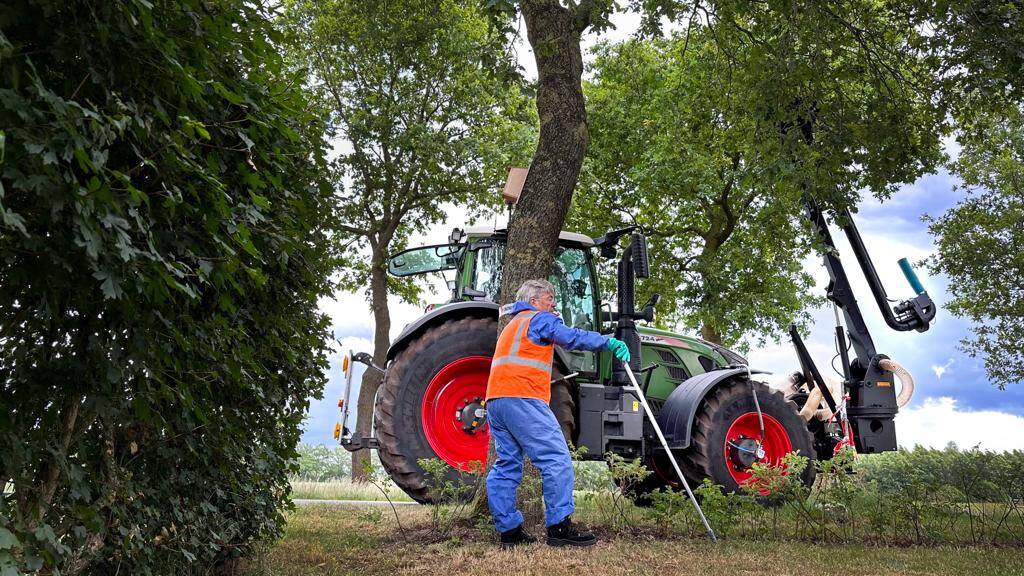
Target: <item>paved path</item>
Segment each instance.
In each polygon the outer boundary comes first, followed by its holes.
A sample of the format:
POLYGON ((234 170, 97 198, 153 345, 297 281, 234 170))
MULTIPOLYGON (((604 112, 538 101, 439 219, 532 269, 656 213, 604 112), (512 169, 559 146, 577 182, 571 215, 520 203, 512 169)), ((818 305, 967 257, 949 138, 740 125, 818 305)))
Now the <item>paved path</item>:
POLYGON ((395 501, 391 503, 384 501, 339 500, 321 499, 293 499, 293 502, 298 506, 325 505, 362 506, 391 506, 392 503, 396 506, 407 506, 418 505, 418 503, 409 501, 395 501))

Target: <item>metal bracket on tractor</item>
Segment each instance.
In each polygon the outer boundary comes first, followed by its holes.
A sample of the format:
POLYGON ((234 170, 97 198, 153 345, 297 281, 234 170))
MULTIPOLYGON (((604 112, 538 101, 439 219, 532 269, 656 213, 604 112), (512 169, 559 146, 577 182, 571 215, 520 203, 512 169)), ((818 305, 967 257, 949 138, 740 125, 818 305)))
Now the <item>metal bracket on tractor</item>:
POLYGON ((353 452, 362 449, 380 449, 380 444, 377 438, 373 437, 350 437, 343 437, 339 439, 340 445, 348 451, 353 452))
POLYGON ((374 364, 370 355, 364 352, 356 353, 350 350, 342 359, 342 371, 345 378, 345 389, 343 397, 339 399, 338 406, 342 414, 341 422, 336 423, 333 436, 343 448, 351 452, 363 449, 380 449, 380 444, 377 438, 372 437, 353 436, 346 424, 349 416, 350 398, 353 374, 353 362, 358 362, 366 365, 368 369, 373 369, 384 373, 383 369, 374 364))

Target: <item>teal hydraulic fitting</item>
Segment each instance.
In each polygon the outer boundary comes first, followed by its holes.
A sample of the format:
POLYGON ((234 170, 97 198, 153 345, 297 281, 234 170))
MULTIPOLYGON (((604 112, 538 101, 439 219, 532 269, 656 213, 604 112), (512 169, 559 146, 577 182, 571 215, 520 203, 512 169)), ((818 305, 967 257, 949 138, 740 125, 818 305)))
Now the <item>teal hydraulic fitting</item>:
POLYGON ((898 263, 908 281, 917 294, 921 294, 925 292, 924 288, 910 264, 907 258, 901 258, 898 263))

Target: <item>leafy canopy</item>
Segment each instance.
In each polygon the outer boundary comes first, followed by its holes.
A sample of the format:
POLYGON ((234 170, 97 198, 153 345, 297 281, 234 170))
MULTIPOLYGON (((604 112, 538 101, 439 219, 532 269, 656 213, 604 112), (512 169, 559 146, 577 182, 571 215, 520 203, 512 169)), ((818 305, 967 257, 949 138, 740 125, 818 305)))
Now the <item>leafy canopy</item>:
POLYGON ((667 320, 702 329, 705 337, 734 344, 746 334, 762 339, 784 327, 811 302, 809 277, 802 272, 802 261, 814 241, 802 219, 803 198, 810 197, 834 211, 854 206, 863 189, 885 198, 899 185, 933 169, 942 158, 939 142, 940 115, 929 96, 934 90, 931 62, 916 46, 921 39, 884 5, 850 2, 781 14, 771 5, 742 6, 728 3, 696 9, 704 16, 668 39, 638 40, 599 48, 593 81, 587 86, 592 142, 583 184, 574 212, 577 225, 593 232, 637 222, 652 232, 653 277, 644 288, 666 295, 667 320))
MULTIPOLYGON (((371 0, 337 1, 294 0, 287 3, 287 23, 299 42, 293 58, 310 71, 310 88, 327 114, 338 139, 333 171, 341 209, 342 229, 349 237, 344 284, 367 286, 373 265, 382 268, 389 253, 402 248, 411 233, 422 233, 446 218, 452 205, 466 207, 472 215, 493 207, 499 198, 495 187, 504 181, 507 165, 522 163, 535 136, 531 127, 521 121, 531 102, 522 92, 506 51, 507 38, 489 23, 477 4, 444 0, 432 2, 398 1, 383 6, 371 0), (373 260, 359 256, 368 248, 374 255, 373 260)), ((388 277, 389 289, 411 300, 419 294, 412 283, 388 277)))

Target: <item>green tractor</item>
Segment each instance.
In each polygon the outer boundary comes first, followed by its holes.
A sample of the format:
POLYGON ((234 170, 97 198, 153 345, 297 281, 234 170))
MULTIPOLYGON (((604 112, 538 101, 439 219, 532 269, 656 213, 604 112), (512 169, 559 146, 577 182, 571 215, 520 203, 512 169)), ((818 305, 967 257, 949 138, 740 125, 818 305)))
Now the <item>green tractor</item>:
MULTIPOLYGON (((625 228, 594 239, 571 231, 561 233, 549 281, 555 286, 558 311, 567 325, 614 335, 631 347, 631 368, 688 480, 697 483, 707 478, 733 492, 750 479, 755 462, 779 465, 786 453, 795 452, 811 458, 830 458, 843 443, 852 443, 860 453, 896 449, 892 419, 896 412, 893 371, 878 366, 884 356, 876 354, 837 258, 826 262, 834 279, 828 295, 844 309, 858 359, 844 362, 846 401, 835 398, 806 353, 799 335, 792 331, 802 367, 788 393, 766 386, 738 353, 701 339, 651 328, 659 298, 657 294, 637 309, 634 299, 635 279, 649 276, 645 237, 635 228, 625 228), (619 259, 615 310, 602 302, 594 258, 617 258, 622 238, 630 239, 619 259), (806 418, 824 400, 838 417, 806 418)), ((395 483, 419 503, 432 501, 431 480, 417 460, 436 457, 450 465, 452 478, 477 469, 486 458, 489 436, 483 399, 497 336, 499 294, 506 230, 472 229, 454 231, 447 244, 409 249, 391 258, 388 272, 400 277, 449 271, 454 273, 449 301, 428 307, 426 314, 407 326, 389 348, 383 383, 376 396, 373 438, 352 437, 342 425, 341 444, 348 449, 377 448, 382 464, 395 483)), ((608 452, 644 462, 653 473, 630 493, 641 504, 653 489, 681 486, 637 400, 621 365, 607 352, 568 351, 556 347, 550 405, 569 444, 586 448, 584 458, 602 460, 608 452)), ((900 320, 926 329, 935 307, 922 289, 913 304, 901 303, 896 312, 900 320)), ((815 469, 809 465, 801 479, 810 485, 815 469)), ((369 364, 366 354, 354 357, 369 364)))

